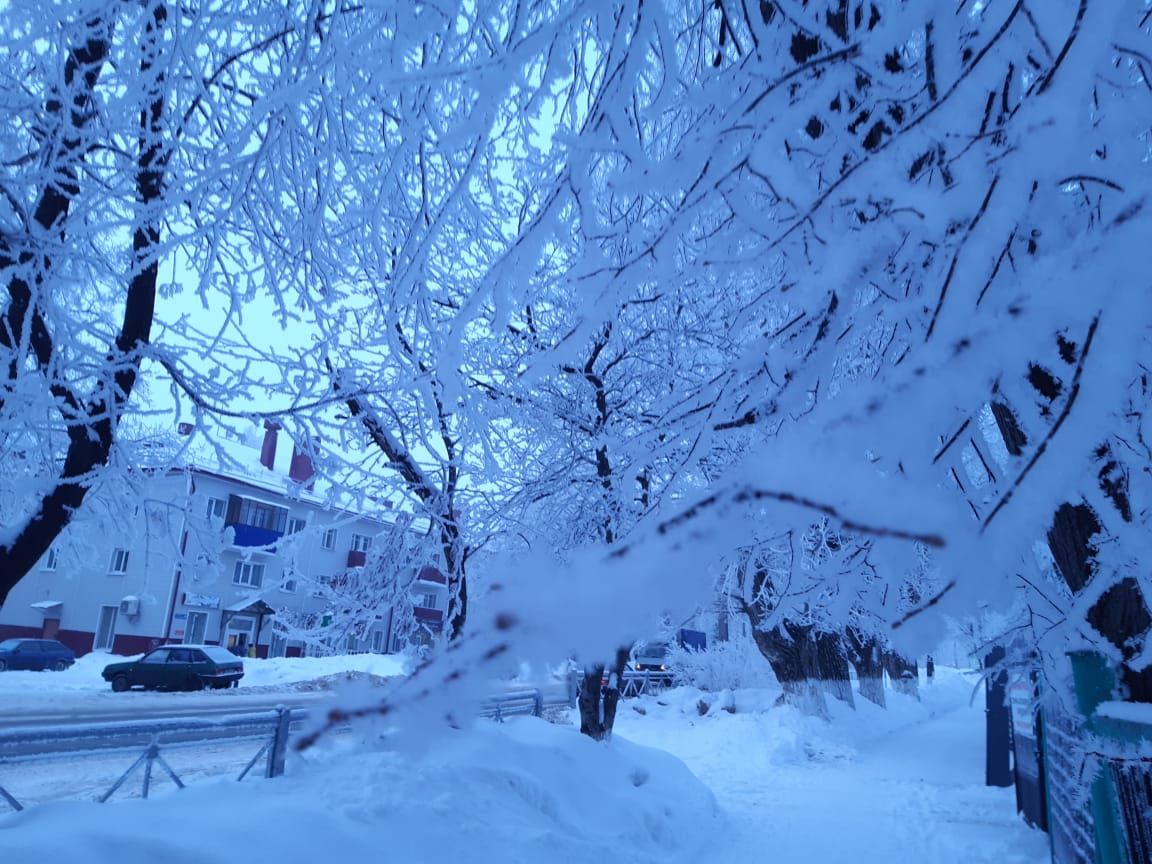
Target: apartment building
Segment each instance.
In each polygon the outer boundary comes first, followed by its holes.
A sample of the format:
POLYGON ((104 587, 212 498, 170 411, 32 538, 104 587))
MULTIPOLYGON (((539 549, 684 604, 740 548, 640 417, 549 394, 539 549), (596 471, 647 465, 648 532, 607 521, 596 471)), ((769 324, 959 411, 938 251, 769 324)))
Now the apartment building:
MULTIPOLYGON (((400 625, 395 608, 357 608, 360 618, 341 630, 338 638, 310 639, 300 621, 329 631, 341 604, 330 588, 362 573, 376 537, 390 527, 387 508, 371 514, 333 507, 313 490, 312 461, 272 424, 266 424, 260 449, 250 448, 250 464, 239 446, 241 467, 197 464, 130 472, 122 487, 91 500, 31 573, 14 588, 0 611, 0 638, 23 637, 57 638, 80 655, 93 651, 130 655, 167 643, 209 643, 256 656, 286 656, 329 651, 397 651, 415 628, 400 625)), ((433 567, 423 567, 413 584, 411 604, 418 634, 441 629, 448 599, 444 577, 433 567)))

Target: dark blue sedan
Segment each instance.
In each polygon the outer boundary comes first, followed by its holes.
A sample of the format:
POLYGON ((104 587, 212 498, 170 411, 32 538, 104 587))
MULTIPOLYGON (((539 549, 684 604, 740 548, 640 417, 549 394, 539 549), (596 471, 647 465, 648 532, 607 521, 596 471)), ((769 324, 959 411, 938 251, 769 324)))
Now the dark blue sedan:
POLYGON ((26 670, 41 671, 46 670, 63 671, 75 662, 75 655, 70 649, 58 641, 45 639, 18 638, 0 641, 0 672, 12 670, 26 670))

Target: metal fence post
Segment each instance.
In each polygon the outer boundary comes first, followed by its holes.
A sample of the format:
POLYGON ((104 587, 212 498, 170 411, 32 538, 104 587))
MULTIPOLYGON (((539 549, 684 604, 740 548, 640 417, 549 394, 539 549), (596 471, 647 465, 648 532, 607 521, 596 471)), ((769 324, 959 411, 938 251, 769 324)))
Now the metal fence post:
POLYGON ((147 800, 151 785, 151 779, 153 763, 158 754, 158 746, 155 737, 146 752, 146 761, 144 767, 144 774, 142 788, 142 797, 147 800))
POLYGON ((986 698, 986 786, 1008 787, 1014 784, 1010 760, 1011 720, 1006 701, 1006 691, 1008 676, 1006 670, 992 671, 1006 658, 1006 650, 1001 646, 994 646, 984 659, 986 698))
POLYGON ((18 812, 24 809, 23 805, 1 785, 0 787, 0 798, 3 798, 14 810, 18 812))
POLYGON ((281 705, 276 707, 277 719, 271 745, 268 749, 268 758, 265 777, 270 778, 281 776, 284 772, 291 717, 291 710, 281 705))
POLYGON ((534 693, 533 716, 536 717, 541 717, 543 714, 543 694, 538 688, 534 693))

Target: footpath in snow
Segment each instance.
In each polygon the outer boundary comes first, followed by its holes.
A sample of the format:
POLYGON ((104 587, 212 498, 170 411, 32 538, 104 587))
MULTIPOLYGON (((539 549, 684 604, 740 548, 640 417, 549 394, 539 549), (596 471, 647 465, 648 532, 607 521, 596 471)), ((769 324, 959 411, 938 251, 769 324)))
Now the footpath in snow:
POLYGON ((684 689, 626 704, 616 726, 620 735, 676 754, 714 793, 731 824, 704 860, 735 862, 761 860, 768 853, 775 862, 881 862, 893 864, 1049 864, 1048 835, 1030 828, 1016 816, 1014 790, 984 786, 984 716, 982 691, 968 704, 979 677, 939 666, 936 682, 921 688, 921 701, 888 691, 886 711, 857 697, 855 711, 830 699, 831 724, 804 717, 789 707, 770 708, 778 691, 736 691, 734 715, 721 711, 715 695, 684 689), (699 716, 697 705, 701 698, 711 705, 708 716, 699 716))

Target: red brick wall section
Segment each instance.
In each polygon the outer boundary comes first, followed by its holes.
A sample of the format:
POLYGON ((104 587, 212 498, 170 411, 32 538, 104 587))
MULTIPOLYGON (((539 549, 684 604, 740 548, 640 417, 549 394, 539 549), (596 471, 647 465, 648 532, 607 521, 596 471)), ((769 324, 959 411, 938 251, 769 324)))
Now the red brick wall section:
MULTIPOLYGON (((162 640, 157 637, 136 636, 120 634, 114 637, 113 654, 128 656, 143 653, 160 644, 162 640)), ((78 658, 91 652, 94 644, 94 633, 89 631, 62 630, 57 633, 56 639, 73 651, 78 658)), ((0 640, 11 638, 41 638, 41 628, 16 625, 0 625, 0 640)))
POLYGON ((35 628, 17 625, 0 624, 0 641, 12 638, 40 638, 41 632, 39 628, 35 628))
MULTIPOLYGON (((154 637, 119 634, 114 637, 112 655, 132 656, 144 653, 164 643, 162 638, 154 637)), ((72 650, 76 656, 80 657, 92 652, 94 641, 94 632, 69 630, 59 630, 56 639, 72 650)), ((42 638, 41 628, 6 624, 0 624, 0 640, 12 638, 42 638)), ((257 658, 264 659, 268 658, 269 646, 260 644, 257 648, 257 658)), ((286 656, 301 656, 301 648, 289 648, 286 656)), ((167 644, 180 644, 178 640, 169 639, 167 644)), ((206 644, 219 644, 209 640, 206 644)))

